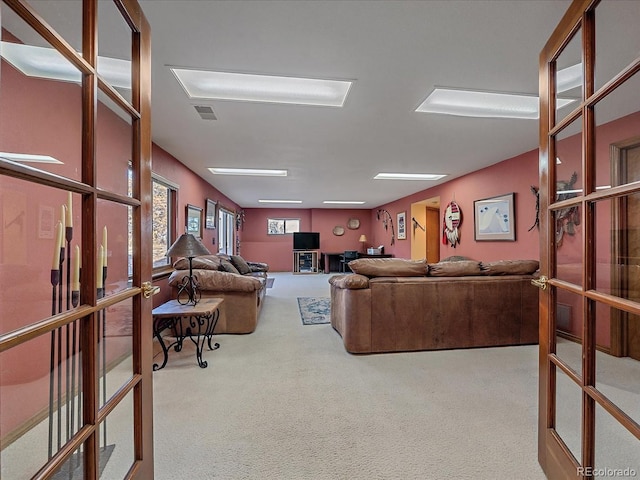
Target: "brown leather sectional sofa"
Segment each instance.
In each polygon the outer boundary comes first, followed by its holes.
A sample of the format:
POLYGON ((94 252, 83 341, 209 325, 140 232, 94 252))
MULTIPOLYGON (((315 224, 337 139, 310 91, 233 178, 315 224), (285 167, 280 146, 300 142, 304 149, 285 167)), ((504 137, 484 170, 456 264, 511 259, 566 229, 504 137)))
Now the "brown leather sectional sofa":
POLYGON ((538 343, 538 289, 530 284, 538 267, 538 261, 509 261, 486 263, 470 261, 430 264, 399 259, 361 259, 349 264, 355 274, 331 276, 331 325, 342 337, 346 350, 351 353, 374 353, 533 344, 538 343), (403 267, 403 262, 407 263, 408 269, 403 267))
MULTIPOLYGON (((268 265, 261 263, 244 261, 240 256, 212 255, 206 255, 193 258, 193 274, 197 281, 202 294, 202 298, 212 297, 225 299, 220 308, 220 315, 213 333, 244 334, 251 333, 256 329, 260 312, 267 290, 266 284, 268 265)), ((188 272, 188 263, 186 259, 180 259, 174 265, 175 270, 169 278, 169 285, 175 288, 188 272)))

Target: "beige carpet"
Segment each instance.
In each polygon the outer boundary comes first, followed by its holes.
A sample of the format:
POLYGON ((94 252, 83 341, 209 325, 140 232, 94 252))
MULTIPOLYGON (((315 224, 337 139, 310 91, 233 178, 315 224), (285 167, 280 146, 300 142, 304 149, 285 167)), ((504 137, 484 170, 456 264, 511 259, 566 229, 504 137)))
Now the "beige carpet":
POLYGON ((345 353, 341 338, 329 325, 305 326, 300 323, 297 296, 329 296, 328 275, 275 274, 275 285, 268 292, 256 332, 247 336, 220 335, 216 339, 222 347, 203 356, 209 363, 208 369, 197 368, 192 345, 178 353, 171 351, 167 368, 154 374, 155 468, 157 480, 205 479, 545 479, 537 461, 536 427, 537 409, 537 346, 356 356, 345 353))

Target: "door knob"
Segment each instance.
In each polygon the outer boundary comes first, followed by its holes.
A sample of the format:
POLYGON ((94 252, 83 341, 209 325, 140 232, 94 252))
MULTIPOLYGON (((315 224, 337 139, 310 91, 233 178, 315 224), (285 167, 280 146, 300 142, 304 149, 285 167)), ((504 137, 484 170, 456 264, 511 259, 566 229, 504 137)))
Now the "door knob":
POLYGON ((158 286, 153 286, 151 282, 147 281, 142 284, 142 291, 145 298, 149 298, 154 295, 160 292, 160 287, 158 286))
POLYGON ((531 282, 533 285, 543 290, 546 290, 547 286, 548 279, 545 275, 541 276, 537 279, 532 279, 531 282))

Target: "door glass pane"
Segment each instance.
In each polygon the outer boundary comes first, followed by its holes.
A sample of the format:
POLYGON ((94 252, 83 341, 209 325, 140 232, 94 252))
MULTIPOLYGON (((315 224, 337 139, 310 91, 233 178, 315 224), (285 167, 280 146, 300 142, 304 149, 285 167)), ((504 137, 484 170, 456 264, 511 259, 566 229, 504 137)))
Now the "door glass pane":
POLYGON ((131 227, 129 214, 131 207, 121 204, 105 200, 98 200, 97 228, 96 235, 98 257, 102 251, 102 260, 99 264, 102 268, 102 292, 100 292, 100 285, 97 285, 99 295, 108 296, 123 291, 131 286, 129 274, 130 250, 131 227))
MULTIPOLYGON (((640 441, 611 416, 600 406, 596 404, 595 451, 595 466, 594 478, 637 479, 640 474, 640 441)), ((636 397, 635 412, 638 412, 638 403, 636 397)))
POLYGON ((582 297, 576 294, 557 289, 556 314, 556 355, 565 363, 580 375, 582 369, 582 350, 583 328, 583 316, 582 297))
POLYGON ((581 388, 577 385, 557 367, 556 370, 556 394, 555 429, 577 461, 581 459, 581 420, 582 392, 581 388))
POLYGON ((134 462, 134 395, 131 390, 99 426, 99 430, 100 460, 100 479, 120 479, 124 478, 134 462))
POLYGON ((556 278, 566 281, 579 286, 582 286, 582 262, 583 230, 580 224, 581 212, 580 206, 573 206, 551 212, 554 219, 556 242, 556 253, 557 265, 556 278))
POLYGON ((29 3, 43 19, 47 23, 60 35, 78 52, 82 53, 82 0, 66 0, 62 1, 42 0, 29 0, 29 3))
POLYGON ((596 132, 595 136, 596 150, 596 189, 601 190, 612 186, 627 184, 640 181, 640 94, 640 73, 638 73, 595 105, 596 132))
POLYGON ((97 161, 97 184, 102 189, 123 195, 128 195, 128 175, 129 165, 132 160, 132 146, 133 136, 131 115, 112 101, 104 93, 99 93, 99 99, 97 113, 96 149, 97 161))
POLYGON ((562 120, 572 111, 578 107, 583 95, 583 85, 584 85, 581 60, 582 56, 581 40, 582 34, 582 30, 578 29, 575 35, 560 54, 556 62, 556 124, 562 120))
POLYGON ((101 76, 123 96, 127 101, 131 102, 131 77, 132 31, 113 1, 100 1, 98 5, 98 70, 101 76))
POLYGON ((601 200, 595 204, 596 224, 596 234, 595 243, 598 262, 596 266, 596 289, 601 292, 640 302, 640 192, 612 199, 601 200))
POLYGON ((0 126, 0 157, 75 180, 81 180, 81 143, 82 125, 80 72, 32 29, 16 16, 4 3, 0 3, 0 16, 2 20, 2 41, 0 48, 2 59, 0 66, 0 126), (44 68, 52 64, 54 68, 44 68))
POLYGON ((597 90, 615 76, 637 58, 640 51, 640 30, 637 25, 640 17, 640 2, 634 1, 602 0, 596 8, 596 35, 595 86, 597 90))
POLYGON ((1 223, 0 246, 0 289, 3 293, 0 305, 0 334, 9 332, 41 320, 53 314, 69 310, 78 304, 72 291, 71 278, 77 263, 73 253, 82 246, 80 216, 81 195, 72 193, 70 201, 68 192, 0 175, 0 219, 1 223), (58 245, 58 229, 62 235, 58 245), (66 223, 72 223, 71 228, 66 228, 66 223), (51 283, 55 277, 55 288, 51 283), (61 226, 64 219, 65 227, 61 226))
MULTIPOLYGON (((628 356, 622 357, 617 357, 601 351, 596 351, 596 387, 635 421, 640 423, 640 371, 640 357, 634 358, 628 356)), ((632 316, 628 321, 631 325, 632 331, 640 332, 640 317, 632 316)), ((627 318, 621 310, 611 309, 610 315, 615 318, 627 318)), ((640 347, 640 335, 637 339, 640 347)))
POLYGON ((52 455, 56 453, 81 428, 82 408, 79 392, 81 387, 80 352, 78 347, 80 336, 80 319, 70 325, 62 327, 0 354, 0 428, 3 448, 0 454, 0 477, 10 479, 30 479, 52 455))
POLYGON ((119 388, 133 376, 133 333, 132 316, 133 308, 132 299, 128 299, 100 311, 98 316, 99 328, 98 363, 98 370, 100 393, 99 405, 103 406, 119 388))

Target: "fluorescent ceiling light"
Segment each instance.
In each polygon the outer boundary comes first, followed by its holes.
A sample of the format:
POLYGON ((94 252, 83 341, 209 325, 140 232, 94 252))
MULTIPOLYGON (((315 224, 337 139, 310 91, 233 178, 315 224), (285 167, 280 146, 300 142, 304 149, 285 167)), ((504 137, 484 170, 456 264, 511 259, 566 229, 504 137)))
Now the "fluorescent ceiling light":
POLYGON ((350 81, 342 81, 263 75, 208 71, 169 67, 190 98, 197 98, 276 103, 295 104, 342 107, 352 84, 350 81))
POLYGON ((438 180, 444 178, 447 174, 427 174, 405 173, 378 173, 373 179, 398 180, 438 180))
MULTIPOLYGON (((416 110, 417 112, 445 114, 470 117, 536 119, 539 117, 539 98, 534 95, 522 95, 464 90, 440 88, 436 88, 416 110)), ((576 100, 572 99, 557 99, 557 107, 561 108, 576 100)))
POLYGON ((556 88, 557 94, 583 85, 583 80, 582 63, 577 64, 557 71, 556 78, 556 88))
POLYGON ((323 204, 344 204, 361 205, 365 203, 365 201, 342 201, 334 200, 330 200, 328 201, 323 201, 323 204))
POLYGON ((242 168, 224 168, 212 167, 208 169, 214 174, 219 175, 236 175, 259 176, 287 176, 288 173, 287 170, 271 169, 264 169, 242 168))
MULTIPOLYGON (((0 45, 0 55, 13 66, 27 76, 79 83, 82 77, 81 72, 55 49, 7 42, 2 41, 0 45)), ((110 84, 115 87, 131 89, 131 61, 98 56, 97 72, 110 84)))
POLYGON ((0 152, 0 157, 13 161, 18 162, 48 163, 55 164, 64 164, 64 163, 53 157, 45 155, 21 154, 17 153, 0 152))
POLYGON ((261 199, 257 201, 260 203, 277 203, 296 204, 301 204, 302 202, 301 200, 297 200, 267 199, 261 199))

